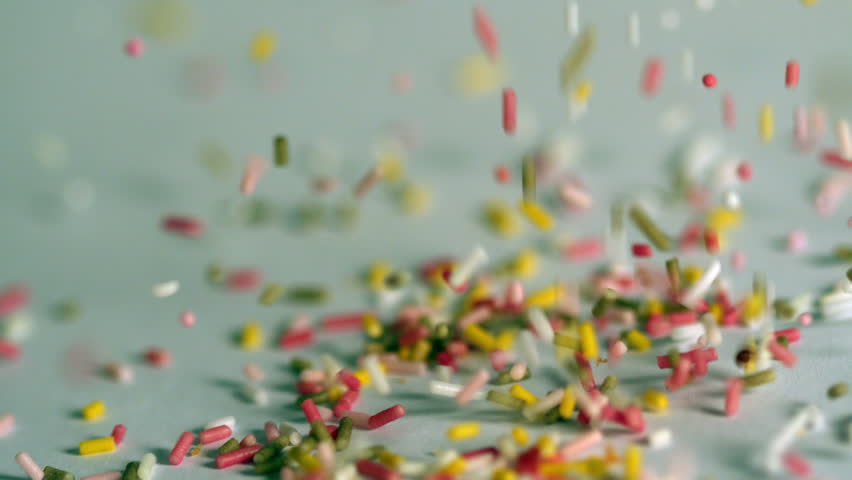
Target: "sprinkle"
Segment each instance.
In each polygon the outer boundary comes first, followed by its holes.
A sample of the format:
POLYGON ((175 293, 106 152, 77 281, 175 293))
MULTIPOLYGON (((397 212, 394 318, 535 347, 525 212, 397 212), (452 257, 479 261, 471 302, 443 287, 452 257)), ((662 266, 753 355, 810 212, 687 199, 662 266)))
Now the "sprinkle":
POLYGON ((508 134, 515 134, 517 124, 516 101, 516 96, 515 91, 511 88, 504 88, 502 97, 503 125, 504 132, 508 134))
POLYGON ((538 398, 527 390, 522 385, 518 384, 513 384, 509 391, 510 395, 521 400, 525 402, 526 405, 531 405, 537 402, 538 398))
POLYGON ((276 49, 277 39, 275 34, 270 31, 259 31, 253 38, 250 47, 250 56, 255 62, 260 63, 264 62, 270 58, 274 53, 276 49))
POLYGON ((17 360, 21 354, 21 350, 16 344, 6 340, 0 338, 0 358, 5 358, 6 360, 13 361, 17 360))
POLYGON ((253 193, 260 178, 265 171, 265 162, 262 157, 255 155, 250 155, 247 160, 240 187, 240 191, 245 195, 250 195, 253 193))
POLYGON ((587 27, 580 35, 575 45, 566 56, 560 66, 560 82, 563 92, 566 96, 570 95, 572 85, 576 78, 582 71, 595 48, 596 42, 596 30, 592 27, 587 27))
POLYGON ((783 457, 784 468, 792 475, 798 478, 809 478, 812 472, 810 465, 804 457, 797 453, 792 451, 786 452, 783 457))
POLYGON ((120 445, 123 440, 127 430, 127 427, 121 424, 115 425, 111 434, 111 437, 114 439, 115 445, 120 445))
POLYGON ((579 7, 576 1, 570 0, 566 0, 565 5, 565 26, 566 30, 570 35, 575 36, 579 33, 579 7))
POLYGON ((152 288, 152 292, 155 297, 160 298, 166 298, 171 296, 175 294, 179 289, 180 285, 178 281, 168 281, 163 283, 155 284, 152 288))
POLYGON ((23 471, 33 480, 42 480, 44 473, 27 452, 19 452, 14 458, 23 471))
POLYGON ((168 457, 169 461, 172 465, 180 465, 191 447, 195 439, 195 435, 189 432, 183 432, 176 442, 168 457))
POLYGON ((774 111, 771 104, 764 104, 760 109, 758 126, 760 139, 764 143, 769 143, 772 139, 774 135, 774 111))
POLYGON ((375 387, 377 392, 382 395, 386 395, 390 393, 391 390, 390 385, 384 372, 380 367, 378 357, 375 355, 368 355, 364 361, 364 365, 370 375, 372 382, 375 387))
POLYGON ((476 246, 467 257, 455 267, 449 277, 449 285, 455 289, 461 288, 467 282, 474 272, 488 261, 488 256, 484 249, 480 246, 476 246))
POLYGON ((365 459, 361 459, 356 462, 357 471, 362 475, 373 480, 400 480, 401 476, 400 473, 390 469, 378 463, 365 459))
POLYGON ((532 367, 537 367, 540 363, 540 358, 537 346, 535 345, 535 341, 532 335, 528 330, 525 330, 520 333, 520 344, 521 352, 526 361, 527 364, 532 367))
POLYGON ((710 73, 706 74, 702 77, 702 82, 704 86, 710 89, 714 88, 717 84, 717 80, 716 76, 710 73))
POLYGON ((794 416, 770 442, 767 451, 767 466, 771 473, 780 473, 780 457, 784 451, 786 451, 795 439, 806 427, 811 422, 820 414, 819 409, 813 405, 806 405, 797 412, 794 416))
POLYGON ((728 129, 734 130, 736 126, 736 119, 735 102, 733 98, 730 94, 724 94, 722 101, 723 123, 728 129))
POLYGON ((829 399, 834 400, 840 398, 844 396, 848 393, 849 389, 849 385, 844 382, 840 382, 832 385, 827 389, 827 395, 829 399))
POLYGON ((629 216, 636 226, 658 250, 665 251, 671 249, 671 239, 654 223, 641 206, 637 205, 633 205, 629 210, 629 216))
POLYGON ((106 408, 105 404, 101 401, 94 401, 87 405, 81 410, 81 414, 84 419, 88 421, 92 421, 97 420, 103 417, 106 413, 106 408))
POLYGON ((552 230, 554 221, 548 212, 538 203, 532 200, 522 199, 519 204, 520 210, 529 221, 540 230, 545 231, 552 230))
POLYGON ((850 129, 849 122, 845 119, 839 119, 836 124, 836 133, 838 141, 840 155, 845 159, 852 159, 852 133, 850 133, 850 129))
POLYGON ((799 81, 799 64, 795 60, 791 60, 786 63, 785 80, 785 86, 790 89, 794 88, 798 85, 799 81))
POLYGON ((1 291, 0 292, 0 317, 10 316, 28 304, 30 296, 29 290, 26 286, 20 285, 12 285, 1 291))
POLYGON ((480 369, 470 377, 468 381, 455 397, 455 401, 460 405, 467 405, 488 381, 490 377, 486 369, 480 369))
POLYGON ((527 317, 532 327, 541 339, 545 342, 552 343, 554 338, 554 331, 549 321, 544 313, 538 308, 535 307, 528 310, 527 317))
POLYGON ((497 182, 501 184, 506 184, 510 182, 512 175, 510 170, 504 165, 499 165, 501 166, 496 167, 494 172, 497 182))
POLYGON ((652 449, 657 450, 666 448, 670 446, 672 441, 672 431, 666 428, 662 428, 649 433, 646 438, 648 446, 652 449))
POLYGON ((279 135, 274 138, 273 146, 274 152, 274 162, 276 166, 281 167, 287 166, 289 159, 289 143, 287 137, 282 135, 279 135))
POLYGON ((377 164, 372 167, 361 179, 356 185, 353 191, 355 198, 361 200, 384 176, 384 171, 381 166, 377 164))
POLYGON ((587 432, 567 443, 559 450, 558 455, 561 460, 568 460, 593 447, 602 441, 603 437, 602 433, 598 430, 592 430, 587 432))
POLYGON ((75 476, 69 472, 52 467, 48 466, 45 466, 43 472, 44 470, 44 480, 75 480, 75 476))
POLYGON ((644 258, 652 256, 653 251, 651 246, 647 244, 641 243, 636 243, 632 245, 631 249, 634 256, 644 258))
POLYGON ((496 59, 499 55, 499 38, 496 29, 482 6, 476 6, 474 9, 474 30, 485 53, 492 59, 496 59))
POLYGON ((260 451, 264 446, 255 443, 254 445, 247 446, 234 451, 217 456, 215 461, 217 468, 222 469, 242 463, 246 463, 250 461, 256 453, 260 451))
POLYGON ((111 436, 106 437, 89 440, 79 442, 79 451, 80 455, 87 455, 112 452, 116 450, 116 444, 115 439, 111 436))
POLYGON ((662 84, 664 72, 664 65, 662 59, 655 57, 651 57, 646 62, 642 79, 642 91, 647 96, 655 96, 658 92, 662 84))
POLYGON ((648 389, 642 396, 642 401, 645 407, 650 410, 657 413, 664 413, 668 408, 668 398, 663 391, 653 389, 648 389))
POLYGON ((624 456, 624 480, 639 480, 642 475, 642 468, 643 456, 642 449, 636 445, 631 445, 627 447, 624 456))
POLYGON ((684 295, 681 303, 686 306, 691 307, 699 300, 704 297, 707 291, 718 276, 721 270, 721 263, 717 260, 713 260, 701 276, 687 291, 684 295))
POLYGON ((628 42, 631 47, 636 48, 640 45, 640 19, 638 13, 632 11, 628 16, 628 42))
POLYGON ((776 373, 774 369, 770 368, 741 377, 745 386, 750 388, 774 382, 776 378, 776 373))
POLYGON ((124 46, 124 49, 127 55, 131 57, 138 57, 144 54, 145 49, 145 45, 143 40, 138 37, 134 37, 127 41, 124 46))
POLYGON ((580 350, 587 359, 593 359, 598 357, 598 342, 594 327, 590 322, 584 322, 579 325, 580 346, 581 346, 580 350))
POLYGON ((255 289, 263 280, 263 276, 261 272, 251 268, 246 268, 230 271, 225 279, 225 285, 230 291, 237 292, 243 292, 255 289))
POLYGON ((203 445, 214 443, 232 436, 232 429, 226 425, 220 425, 215 427, 201 431, 199 434, 199 442, 203 445))
POLYGON ((406 412, 404 408, 400 405, 394 405, 369 417, 368 426, 370 430, 376 429, 405 416, 406 412))
POLYGON ((477 437, 480 433, 480 426, 479 422, 466 422, 452 425, 447 431, 447 437, 454 442, 462 441, 477 437))
POLYGON ((137 469, 137 474, 140 480, 149 480, 152 476, 154 467, 156 463, 156 456, 152 453, 147 453, 142 456, 141 460, 137 469))

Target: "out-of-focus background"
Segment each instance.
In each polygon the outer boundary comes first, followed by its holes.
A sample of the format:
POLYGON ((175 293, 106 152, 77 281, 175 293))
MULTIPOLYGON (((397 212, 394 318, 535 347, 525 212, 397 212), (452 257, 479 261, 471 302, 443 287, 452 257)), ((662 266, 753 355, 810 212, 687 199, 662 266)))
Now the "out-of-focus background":
MULTIPOLYGON (((830 286, 843 277, 844 265, 828 260, 832 247, 849 239, 850 200, 840 200, 829 216, 816 214, 815 193, 833 171, 819 160, 823 148, 835 148, 834 121, 852 115, 851 4, 843 1, 721 0, 578 1, 579 29, 595 28, 597 46, 576 82, 589 81, 592 91, 585 105, 561 91, 559 64, 577 42, 562 0, 481 2, 499 32, 501 55, 496 63, 484 56, 472 28, 474 2, 463 0, 202 1, 198 0, 72 1, 29 0, 0 4, 0 220, 0 284, 25 283, 32 289, 31 327, 21 362, 0 365, 0 411, 14 411, 18 425, 14 436, 0 441, 0 478, 20 478, 12 454, 26 449, 43 464, 63 466, 82 475, 120 468, 146 451, 168 449, 179 432, 229 414, 251 429, 270 419, 299 421, 299 413, 280 407, 292 394, 273 386, 284 381, 283 354, 270 347, 259 353, 241 352, 230 338, 249 319, 261 321, 271 337, 295 314, 361 309, 370 301, 358 277, 378 258, 405 269, 434 256, 463 256, 480 243, 496 263, 531 245, 539 250, 542 273, 528 285, 578 281, 598 263, 571 263, 553 252, 554 244, 603 234, 613 200, 639 199, 673 235, 695 214, 672 198, 673 169, 697 148, 711 157, 715 166, 746 161, 753 167, 754 180, 735 189, 745 213, 744 227, 726 237, 723 274, 734 287, 747 288, 755 271, 766 273, 779 295, 789 296, 830 286), (506 240, 481 221, 485 203, 499 198, 513 207, 520 197, 520 158, 556 144, 562 174, 580 180, 594 204, 581 214, 550 202, 558 225, 547 235, 521 220, 523 232, 506 240), (204 268, 213 261, 229 267, 257 267, 269 281, 327 285, 334 299, 321 307, 258 306, 255 294, 231 294, 210 288, 204 281, 204 268), (289 166, 268 168, 250 198, 239 193, 240 178, 249 155, 272 159, 272 138, 285 134, 291 144, 289 166), (802 152, 793 141, 795 108, 825 109, 829 130, 816 148, 802 152), (266 408, 247 405, 237 394, 243 365, 250 360, 266 368, 274 401, 266 408), (129 426, 128 443, 118 454, 90 459, 76 456, 77 441, 104 434, 119 421, 129 426), (99 365, 110 360, 133 364, 137 379, 130 387, 76 372, 75 362, 99 365), (179 239, 160 230, 161 217, 173 213, 196 216, 207 224, 201 239, 179 239), (511 137, 501 130, 501 88, 513 87, 518 97, 518 132, 511 137), (393 174, 358 202, 351 199, 353 185, 377 162, 393 174), (644 65, 653 56, 664 61, 664 80, 657 96, 647 98, 640 89, 644 65), (175 365, 165 373, 140 365, 139 356, 151 344, 170 349, 175 365), (81 422, 72 413, 93 399, 105 400, 110 417, 99 425, 81 422), (775 139, 763 144, 758 135, 758 111, 767 102, 774 108, 775 139), (52 309, 65 299, 77 299, 83 310, 77 322, 57 321, 52 309), (787 234, 796 229, 807 232, 808 250, 794 256, 784 247, 787 234), (168 280, 180 281, 180 292, 166 300, 152 297, 150 286, 168 280), (720 108, 726 93, 736 101, 736 130, 725 129, 720 108), (784 88, 784 67, 790 59, 798 61, 802 75, 797 89, 784 88), (747 253, 748 266, 738 274, 728 267, 734 249, 747 253), (629 44, 628 19, 634 13, 640 20, 640 43, 629 44), (311 186, 319 177, 339 182, 334 192, 318 194, 311 186), (493 171, 504 164, 515 174, 510 185, 496 183, 493 171), (199 320, 192 330, 179 326, 177 315, 192 309, 199 320), (136 37, 145 44, 142 56, 127 56, 125 44, 136 37), (357 203, 358 222, 347 229, 339 216, 357 203), (714 90, 700 84, 705 72, 719 79, 714 90), (694 66, 691 79, 684 71, 689 57, 694 66)), ((717 394, 722 382, 680 395, 670 417, 652 421, 674 428, 676 451, 691 452, 701 471, 722 479, 757 478, 751 457, 800 402, 824 401, 825 386, 850 374, 848 325, 815 325, 799 353, 802 363, 771 387, 753 394, 736 420, 703 411, 706 395, 717 394)), ((502 434, 512 421, 485 408, 459 412, 420 395, 425 385, 416 382, 398 387, 410 397, 411 421, 374 435, 416 458, 443 446, 446 424, 478 414, 490 422, 485 432, 502 434)), ((803 447, 821 476, 849 479, 850 451, 829 431, 803 447)), ((157 478, 206 478, 231 474, 187 466, 160 469, 157 478)), ((358 352, 351 337, 322 339, 321 347, 341 354, 358 352)), ((737 372, 731 361, 735 338, 714 367, 719 379, 737 372)), ((650 453, 648 463, 664 471, 673 452, 650 453)), ((850 413, 847 403, 823 405, 830 420, 850 413)), ((659 373, 650 365, 625 366, 624 376, 659 373)), ((705 265, 710 257, 697 252, 681 261, 705 265)), ((376 395, 366 399, 366 410, 388 403, 376 395)), ((710 203, 717 204, 725 190, 710 186, 710 203)))

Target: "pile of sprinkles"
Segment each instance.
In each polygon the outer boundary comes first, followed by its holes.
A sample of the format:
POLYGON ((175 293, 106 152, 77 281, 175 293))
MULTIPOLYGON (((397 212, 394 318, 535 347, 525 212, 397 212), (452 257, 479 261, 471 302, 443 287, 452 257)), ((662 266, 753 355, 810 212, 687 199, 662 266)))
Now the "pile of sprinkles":
MULTIPOLYGON (((668 217, 639 193, 607 202, 582 180, 582 167, 571 165, 572 148, 557 140, 535 145, 513 164, 484 168, 478 181, 498 184, 503 195, 482 204, 483 237, 514 238, 530 230, 547 242, 529 243, 510 259, 494 258, 482 244, 460 245, 455 252, 425 252, 419 263, 405 266, 395 259, 378 259, 358 273, 358 287, 371 301, 321 315, 297 314, 275 332, 252 318, 240 321, 235 336, 220 343, 246 352, 279 351, 283 369, 267 372, 253 360, 243 364, 239 391, 245 407, 281 412, 261 425, 239 423, 239 412, 227 412, 205 424, 183 423, 165 426, 172 434, 139 458, 114 460, 135 433, 122 423, 106 426, 112 406, 97 398, 79 406, 74 418, 98 427, 98 436, 81 438, 74 455, 108 457, 109 471, 69 472, 61 465, 40 466, 38 451, 16 453, 14 460, 31 480, 147 480, 167 476, 165 469, 226 469, 285 480, 516 479, 698 479, 674 468, 667 473, 655 471, 644 455, 676 446, 678 430, 664 420, 671 411, 702 407, 714 422, 748 421, 740 412, 780 378, 798 375, 799 345, 807 342, 809 327, 852 322, 852 244, 847 233, 822 254, 834 268, 822 286, 791 296, 778 296, 771 279, 755 270, 750 289, 732 289, 728 274, 749 269, 747 254, 737 248, 735 230, 746 227, 747 205, 739 196, 755 175, 768 175, 748 159, 724 159, 712 139, 698 139, 687 148, 674 176, 670 200, 691 212, 685 223, 668 217), (443 414, 488 411, 494 424, 461 415, 443 433, 444 448, 409 459, 398 453, 398 442, 417 442, 416 433, 393 429, 411 419, 404 396, 394 390, 411 384, 443 414), (563 214, 580 215, 599 204, 609 207, 604 234, 566 238, 554 232, 563 214), (601 266, 587 277, 540 278, 540 265, 550 261, 601 266), (358 345, 355 358, 331 353, 319 345, 328 340, 358 345), (645 366, 650 386, 636 393, 629 365, 645 366), (720 345, 742 337, 732 356, 725 356, 720 345), (279 406, 274 393, 284 391, 293 399, 279 406), (387 431, 386 437, 366 436, 372 431, 387 431), (211 462, 185 462, 196 456, 211 462)), ((772 103, 761 103, 751 122, 738 107, 725 74, 703 73, 696 94, 719 95, 722 117, 714 120, 723 129, 749 128, 756 142, 771 143, 790 130, 791 146, 816 158, 829 172, 814 190, 813 210, 852 229, 842 200, 852 187, 852 136, 847 118, 835 118, 836 147, 823 147, 829 115, 818 105, 801 105, 784 124, 772 103)), ((387 186, 406 215, 429 213, 432 190, 406 177, 405 158, 416 146, 416 134, 403 126, 396 129, 393 145, 383 145, 374 158, 347 177, 333 168, 310 174, 308 191, 337 199, 328 216, 328 203, 310 203, 298 208, 303 224, 314 226, 329 220, 337 230, 358 229, 360 213, 387 186)), ((800 405, 754 448, 754 467, 762 474, 787 474, 795 478, 817 478, 805 443, 811 435, 840 435, 834 441, 852 446, 852 419, 826 416, 824 404, 849 402, 849 368, 825 384, 823 401, 800 405)), ((483 4, 471 10, 472 33, 482 53, 467 58, 456 71, 460 93, 500 103, 493 127, 513 139, 524 129, 517 102, 525 100, 523 88, 506 84, 504 57, 512 48, 483 4)), ((284 273, 212 260, 198 269, 209 294, 254 294, 260 307, 328 308, 339 291, 314 281, 285 281, 284 273)), ((608 35, 581 15, 579 1, 564 2, 564 28, 570 37, 564 58, 543 76, 555 74, 575 121, 587 110, 594 88, 586 68, 608 35)), ((246 154, 240 179, 230 187, 250 203, 239 215, 249 224, 271 222, 277 207, 256 195, 263 185, 307 162, 297 135, 278 131, 259 152, 246 154)), ((147 40, 179 39, 188 34, 192 13, 185 1, 149 1, 141 19, 141 33, 115 47, 136 63, 148 60, 162 45, 147 40)), ((30 362, 25 344, 32 322, 27 312, 35 286, 16 284, 0 287, 0 365, 30 362)), ((636 77, 628 82, 642 101, 655 101, 678 76, 695 85, 693 70, 702 60, 683 48, 680 74, 667 63, 667 56, 650 54, 637 64, 636 77)), ((216 235, 217 223, 185 212, 165 213, 152 228, 190 242, 216 235)), ((275 58, 279 42, 273 30, 258 30, 247 44, 247 56, 259 67, 275 58)), ((169 348, 139 344, 140 361, 161 375, 181 375, 169 348)), ((778 65, 778 82, 790 95, 807 75, 808 62, 787 58, 778 65)), ((798 256, 820 246, 795 224, 783 236, 783 251, 798 256)), ((134 382, 134 368, 127 363, 101 362, 97 374, 124 385, 134 382)), ((57 301, 56 316, 63 321, 81 321, 83 307, 75 298, 57 301)), ((641 49, 639 12, 628 12, 624 36, 633 52, 641 49)), ((182 296, 180 280, 162 279, 149 289, 156 300, 182 296)), ((0 411, 0 441, 11 448, 18 425, 15 413, 0 411)), ((186 305, 170 317, 185 328, 205 328, 205 319, 186 305)), ((228 154, 215 149, 203 163, 215 176, 229 165, 228 154)), ((414 86, 411 74, 402 71, 391 81, 396 94, 408 93, 414 86)), ((659 19, 664 30, 677 30, 681 20, 677 10, 667 9, 659 19)), ((698 9, 714 9, 713 0, 701 0, 698 9)))

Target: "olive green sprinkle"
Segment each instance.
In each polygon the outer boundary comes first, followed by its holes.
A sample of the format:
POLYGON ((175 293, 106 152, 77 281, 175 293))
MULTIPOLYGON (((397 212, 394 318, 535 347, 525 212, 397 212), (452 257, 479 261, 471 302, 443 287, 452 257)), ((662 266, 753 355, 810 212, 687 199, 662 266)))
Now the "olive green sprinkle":
POLYGON ((67 471, 62 470, 49 466, 45 466, 43 470, 44 474, 43 480, 75 480, 75 476, 67 471))
POLYGON ((680 360, 680 352, 675 349, 671 349, 668 354, 670 365, 671 368, 675 368, 679 362, 680 360))
POLYGON ((335 442, 337 451, 342 451, 348 448, 354 423, 352 417, 342 417, 338 426, 337 437, 335 442))
POLYGON ((601 393, 606 393, 615 389, 617 385, 617 377, 611 375, 607 375, 604 379, 599 388, 601 393))
POLYGON ((207 267, 205 276, 207 281, 211 284, 217 285, 222 283, 225 278, 225 270, 221 265, 217 264, 212 264, 207 267))
POLYGON ((579 338, 575 335, 561 331, 555 333, 553 340, 554 345, 574 350, 578 350, 580 345, 579 338))
POLYGON ((596 302, 592 309, 592 314, 596 319, 604 315, 617 298, 617 292, 612 289, 607 289, 600 298, 596 302))
POLYGON ((264 289, 261 294, 259 298, 259 303, 264 304, 262 305, 270 306, 278 302, 284 294, 286 288, 282 285, 277 283, 269 283, 264 289))
POLYGON ((295 286, 288 289, 286 296, 289 301, 300 303, 325 303, 330 297, 330 293, 325 287, 317 286, 295 286))
POLYGON ((653 221, 639 205, 633 205, 629 210, 629 216, 636 226, 658 250, 667 251, 671 248, 671 240, 653 221))
POLYGON ((506 393, 495 390, 489 390, 486 396, 486 399, 491 402, 506 407, 514 409, 519 409, 523 408, 525 404, 523 400, 514 397, 506 393))
POLYGON ((325 425, 322 421, 319 420, 311 422, 311 432, 316 438, 319 442, 326 441, 331 442, 332 438, 327 429, 325 425))
POLYGON ((220 455, 234 451, 240 449, 240 442, 236 438, 232 438, 219 447, 218 451, 220 455))
POLYGON ((266 474, 279 471, 287 464, 287 458, 284 456, 279 456, 264 463, 255 463, 254 471, 258 474, 266 474))
POLYGON ((827 392, 827 396, 832 400, 840 398, 844 396, 848 393, 849 389, 849 385, 844 382, 840 382, 832 385, 828 388, 827 392))
POLYGON ((536 186, 536 175, 534 159, 531 154, 523 158, 522 171, 522 186, 523 198, 527 200, 532 200, 535 198, 536 186))
POLYGON ((673 291, 677 291, 680 289, 681 277, 681 272, 678 258, 674 257, 675 258, 668 259, 665 264, 668 278, 673 291))
POLYGON ((121 480, 140 480, 138 474, 138 470, 140 463, 135 461, 127 464, 121 476, 121 480))
POLYGON ((286 136, 280 135, 274 138, 274 157, 275 165, 279 167, 287 166, 289 158, 288 140, 286 136))
POLYGON ((776 371, 770 367, 769 369, 743 376, 742 379, 746 387, 754 387, 774 382, 776 378, 776 371))
POLYGON ((77 320, 80 317, 82 310, 80 303, 75 299, 68 299, 59 304, 56 311, 60 320, 71 321, 77 320))

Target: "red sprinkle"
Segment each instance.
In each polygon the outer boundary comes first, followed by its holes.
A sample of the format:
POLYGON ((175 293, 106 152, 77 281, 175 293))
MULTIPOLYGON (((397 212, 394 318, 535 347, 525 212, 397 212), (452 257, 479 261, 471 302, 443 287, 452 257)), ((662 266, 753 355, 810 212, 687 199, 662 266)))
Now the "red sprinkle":
POLYGON ((263 276, 259 271, 249 268, 241 269, 230 272, 226 280, 226 285, 229 290, 236 292, 241 292, 253 290, 263 281, 263 276))
POLYGON ((127 430, 126 426, 121 424, 117 424, 114 428, 111 435, 113 437, 115 445, 120 445, 124 438, 127 430))
POLYGON ((168 351, 158 347, 151 347, 145 351, 144 356, 147 362, 152 366, 159 368, 165 368, 170 366, 172 362, 171 354, 168 351))
POLYGON ((368 424, 369 429, 376 429, 405 416, 406 412, 404 408, 400 405, 394 405, 394 406, 379 412, 369 417, 368 424))
POLYGON ((648 244, 641 243, 637 243, 632 245, 632 252, 634 256, 639 257, 648 257, 652 256, 653 251, 651 246, 648 244))
POLYGON ((348 369, 343 369, 338 372, 338 378, 349 390, 354 391, 359 391, 361 388, 361 383, 359 379, 353 375, 348 369))
POLYGON ((255 444, 227 453, 220 455, 216 457, 216 464, 217 468, 222 469, 242 463, 246 463, 252 459, 255 454, 263 448, 263 445, 259 444, 255 444))
POLYGON ((300 395, 311 395, 319 393, 323 391, 326 387, 319 383, 304 381, 298 381, 296 387, 296 389, 300 395))
POLYGON ((311 399, 305 399, 301 404, 301 408, 307 420, 309 425, 315 421, 322 421, 322 418, 316 405, 311 399))
POLYGON ((499 56, 499 41, 497 32, 492 22, 485 11, 481 6, 474 7, 474 30, 479 40, 482 47, 490 58, 495 59, 499 56))
POLYGON ((0 338, 0 358, 5 358, 6 360, 13 361, 18 359, 21 353, 20 348, 15 344, 10 341, 0 338))
POLYGON ((505 166, 501 165, 495 169, 495 176, 498 183, 502 184, 506 184, 510 182, 512 177, 511 171, 505 166))
POLYGON ((392 470, 385 466, 367 459, 361 459, 356 464, 357 471, 362 475, 373 480, 400 480, 401 476, 399 472, 392 470))
POLYGON ((708 228, 704 232, 704 241, 705 247, 708 252, 712 254, 717 254, 720 250, 720 242, 718 234, 716 231, 708 228))
POLYGON ((710 73, 706 74, 702 77, 702 82, 704 86, 711 89, 715 87, 717 84, 717 80, 716 76, 710 73))
POLYGON ((181 464, 196 437, 190 432, 183 432, 175 444, 169 455, 169 462, 173 465, 177 465, 181 464))
POLYGON ((662 59, 656 57, 652 57, 647 62, 645 66, 642 83, 642 89, 645 95, 650 96, 655 96, 658 92, 662 84, 664 71, 664 65, 662 59))
POLYGON ((371 315, 373 312, 352 312, 350 313, 345 313, 329 315, 323 318, 322 323, 323 329, 328 332, 341 332, 345 331, 358 330, 362 329, 363 320, 367 315, 371 315))
POLYGON ((1 292, 0 293, 0 317, 11 315, 28 304, 30 297, 29 289, 25 286, 21 285, 11 285, 1 292))
POLYGON ((279 343, 282 350, 289 350, 304 347, 313 343, 314 338, 314 334, 313 330, 307 330, 301 329, 297 331, 290 331, 286 332, 282 335, 279 343))
POLYGON ((216 442, 227 438, 232 435, 232 429, 227 425, 220 425, 215 427, 201 431, 199 434, 199 440, 201 444, 207 444, 216 442))
POLYGON ((732 416, 738 412, 741 392, 743 385, 743 380, 737 377, 727 379, 727 384, 725 400, 725 412, 726 416, 732 416))
POLYGON ((751 165, 746 162, 741 162, 738 166, 736 171, 738 176, 741 181, 746 182, 750 181, 752 177, 752 170, 751 165))
POLYGON ((732 130, 736 128, 736 119, 735 102, 733 98, 730 94, 724 94, 722 102, 723 118, 723 122, 725 126, 732 130))
POLYGON ((168 215, 162 219, 161 225, 164 230, 171 233, 187 237, 194 238, 201 236, 204 231, 204 225, 202 221, 193 217, 178 215, 168 215))
POLYGON ((572 261, 589 261, 598 258, 604 252, 604 245, 600 238, 596 237, 591 237, 587 238, 582 238, 575 241, 563 248, 563 255, 572 261))
POLYGON ((787 88, 793 88, 797 86, 799 81, 799 63, 793 60, 789 60, 786 65, 785 80, 785 84, 787 88))
POLYGON ((829 166, 845 169, 852 169, 852 160, 848 160, 843 157, 840 153, 829 150, 825 150, 822 155, 822 159, 823 163, 829 166))
POLYGON ((503 100, 502 104, 503 112, 503 129, 508 134, 514 134, 516 129, 517 122, 516 103, 516 96, 515 91, 511 88, 505 88, 503 91, 503 100))

